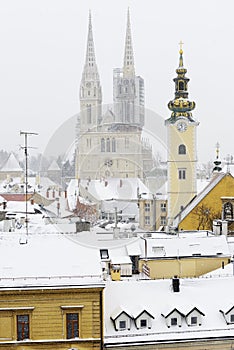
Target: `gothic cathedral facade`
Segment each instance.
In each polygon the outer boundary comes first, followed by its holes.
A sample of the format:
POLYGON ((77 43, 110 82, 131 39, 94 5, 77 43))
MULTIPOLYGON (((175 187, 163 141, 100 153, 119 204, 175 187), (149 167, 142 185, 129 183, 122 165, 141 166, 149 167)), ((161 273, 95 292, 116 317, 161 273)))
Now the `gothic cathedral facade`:
POLYGON ((193 118, 192 111, 195 107, 195 102, 188 101, 188 84, 189 80, 186 76, 187 69, 183 66, 183 52, 182 47, 180 49, 179 66, 176 70, 177 76, 174 80, 175 86, 175 98, 168 103, 168 108, 172 111, 171 116, 165 123, 167 128, 167 153, 168 175, 168 225, 171 225, 174 217, 192 200, 197 193, 196 186, 196 173, 197 157, 196 134, 196 130, 199 123, 193 118))
POLYGON ((144 80, 140 77, 135 75, 134 60, 129 12, 128 10, 123 69, 114 69, 113 76, 113 107, 106 107, 102 105, 102 90, 95 55, 91 16, 89 14, 88 38, 87 42, 86 57, 80 87, 80 112, 77 122, 76 153, 76 179, 98 179, 110 177, 120 178, 133 177, 137 177, 144 179, 148 171, 152 170, 153 164, 152 148, 149 145, 142 142, 142 129, 144 125, 144 80))

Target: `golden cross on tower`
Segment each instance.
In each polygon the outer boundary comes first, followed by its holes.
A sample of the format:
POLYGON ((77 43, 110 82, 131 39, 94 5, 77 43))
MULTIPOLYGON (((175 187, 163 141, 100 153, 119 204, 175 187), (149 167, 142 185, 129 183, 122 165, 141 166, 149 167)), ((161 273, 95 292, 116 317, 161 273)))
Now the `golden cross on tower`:
POLYGON ((180 40, 179 44, 180 46, 180 54, 184 53, 183 52, 183 45, 184 43, 180 40))

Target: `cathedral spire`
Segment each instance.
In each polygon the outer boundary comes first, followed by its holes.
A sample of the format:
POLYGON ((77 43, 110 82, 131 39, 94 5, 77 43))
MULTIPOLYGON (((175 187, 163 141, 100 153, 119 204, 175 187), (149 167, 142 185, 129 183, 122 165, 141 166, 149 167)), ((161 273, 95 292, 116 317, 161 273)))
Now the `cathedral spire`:
POLYGON ((135 76, 134 59, 132 41, 131 31, 130 16, 130 12, 128 7, 127 20, 126 36, 125 41, 125 47, 124 60, 123 73, 124 77, 126 77, 135 76))
POLYGON ((89 67, 93 67, 96 63, 95 56, 94 43, 93 38, 92 25, 91 12, 89 9, 89 17, 88 32, 87 47, 86 54, 86 58, 85 65, 89 67))
POLYGON ((94 44, 92 27, 91 12, 89 11, 88 31, 87 44, 86 55, 80 87, 80 107, 81 111, 80 120, 80 130, 83 131, 97 126, 101 118, 101 112, 102 94, 100 80, 97 66, 95 56, 94 44))

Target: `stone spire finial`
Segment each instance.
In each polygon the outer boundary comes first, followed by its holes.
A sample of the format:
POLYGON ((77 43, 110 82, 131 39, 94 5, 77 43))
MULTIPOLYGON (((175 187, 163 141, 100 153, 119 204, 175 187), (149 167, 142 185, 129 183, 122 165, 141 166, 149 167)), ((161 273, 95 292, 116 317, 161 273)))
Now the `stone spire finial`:
POLYGON ((130 17, 130 12, 128 7, 127 20, 127 25, 126 32, 125 45, 124 62, 123 71, 123 75, 126 77, 135 76, 134 59, 133 49, 132 42, 131 30, 130 17))
POLYGON ((89 16, 88 33, 87 45, 86 54, 86 58, 85 65, 89 67, 94 67, 95 63, 96 65, 95 54, 93 37, 92 26, 91 12, 89 9, 89 16))

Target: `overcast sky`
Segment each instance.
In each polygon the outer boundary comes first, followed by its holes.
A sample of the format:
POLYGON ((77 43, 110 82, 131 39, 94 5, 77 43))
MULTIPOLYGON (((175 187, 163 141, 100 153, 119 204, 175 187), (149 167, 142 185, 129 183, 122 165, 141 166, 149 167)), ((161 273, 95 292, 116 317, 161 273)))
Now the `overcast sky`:
POLYGON ((130 7, 136 74, 145 78, 145 93, 146 107, 166 119, 171 115, 166 105, 174 96, 174 85, 173 80, 179 60, 179 40, 184 41, 184 64, 188 70, 190 99, 196 101, 196 108, 193 113, 195 118, 201 122, 198 128, 198 157, 200 161, 213 160, 215 144, 219 141, 221 148, 221 156, 225 157, 229 153, 234 154, 233 144, 234 58, 234 0, 179 0, 131 0, 92 0, 81 1, 75 0, 1 0, 0 5, 0 80, 1 148, 16 151, 24 140, 19 135, 20 129, 38 132, 39 136, 30 138, 31 145, 38 147, 38 151, 42 152, 56 130, 79 111, 79 103, 78 92, 84 63, 87 37, 88 11, 92 10, 92 17, 96 57, 102 85, 104 103, 112 103, 112 68, 122 66, 126 25, 127 6, 130 7))

